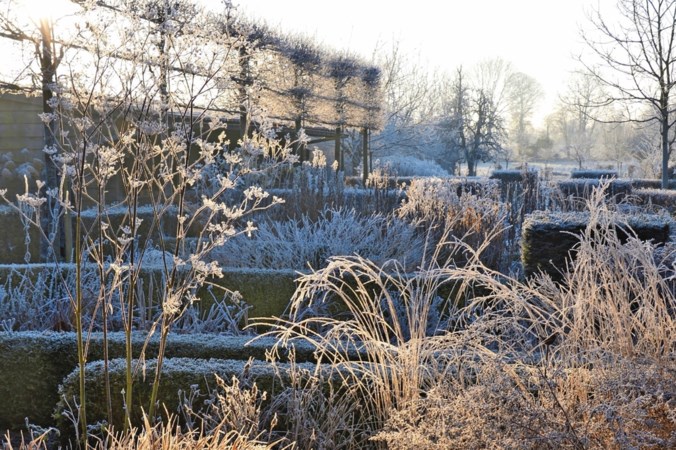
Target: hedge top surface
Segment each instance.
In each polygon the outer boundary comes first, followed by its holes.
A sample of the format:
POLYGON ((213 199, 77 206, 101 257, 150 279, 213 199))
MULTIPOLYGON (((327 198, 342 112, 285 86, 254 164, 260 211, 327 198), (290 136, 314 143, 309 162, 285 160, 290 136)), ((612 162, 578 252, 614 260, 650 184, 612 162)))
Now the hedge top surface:
MULTIPOLYGON (((556 212, 536 211, 526 216, 523 226, 523 230, 534 229, 570 229, 584 227, 588 224, 590 217, 589 212, 556 212)), ((663 214, 636 213, 638 214, 617 214, 616 219, 616 223, 625 223, 633 228, 672 228, 675 224, 669 215, 663 214)))
POLYGON ((524 173, 535 174, 539 173, 538 168, 529 168, 525 170, 519 169, 497 169, 492 171, 491 178, 496 177, 501 177, 505 176, 509 177, 512 176, 521 175, 524 173))
POLYGON ((617 178, 619 173, 615 170, 603 169, 576 169, 571 171, 571 178, 587 178, 591 179, 606 178, 617 178))
MULTIPOLYGON (((59 263, 58 266, 53 263, 14 263, 10 264, 0 264, 0 277, 3 271, 12 270, 21 272, 22 271, 32 270, 39 271, 56 269, 57 267, 63 270, 76 270, 76 265, 72 263, 59 263)), ((232 267, 226 266, 221 268, 223 272, 227 273, 253 275, 261 274, 278 275, 300 276, 307 272, 284 268, 280 269, 264 268, 232 267)), ((164 271, 162 267, 144 264, 143 269, 149 271, 164 271)), ((89 268, 93 269, 98 266, 84 263, 84 268, 89 268)))

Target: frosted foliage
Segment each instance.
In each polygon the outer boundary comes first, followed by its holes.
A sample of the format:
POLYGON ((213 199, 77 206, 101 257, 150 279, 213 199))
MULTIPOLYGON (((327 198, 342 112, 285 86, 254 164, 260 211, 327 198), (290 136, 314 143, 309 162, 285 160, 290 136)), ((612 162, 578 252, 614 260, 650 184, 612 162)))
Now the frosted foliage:
MULTIPOLYGON (((479 182, 461 179, 421 178, 413 180, 407 191, 407 197, 395 214, 427 230, 431 236, 440 239, 444 231, 449 234, 448 238, 462 241, 480 253, 482 261, 492 268, 503 269, 509 262, 510 247, 513 243, 505 232, 509 225, 508 221, 510 210, 507 204, 500 201, 496 182, 479 182)), ((441 251, 442 255, 449 252, 441 251)))
POLYGON ((676 293, 673 246, 664 248, 632 238, 622 243, 613 225, 621 221, 616 212, 609 209, 602 190, 596 190, 589 202, 589 224, 581 234, 576 257, 557 284, 545 275, 525 281, 489 269, 466 242, 443 239, 438 247, 467 257, 464 265, 438 264, 436 258, 412 274, 404 274, 395 263, 379 266, 359 258, 333 258, 327 267, 301 277, 291 304, 291 319, 277 328, 281 340, 298 338, 312 342, 337 371, 361 390, 361 397, 377 438, 393 449, 502 448, 674 448, 676 432, 676 362, 676 293), (437 293, 450 292, 447 305, 437 305, 437 293), (354 349, 363 352, 355 358, 354 349))
POLYGON ((392 415, 383 431, 379 433, 377 440, 388 442, 388 449, 399 450, 409 449, 488 448, 514 448, 527 449, 558 448, 674 448, 676 438, 672 431, 676 425, 676 404, 673 400, 676 367, 673 363, 657 364, 627 360, 613 369, 595 371, 582 368, 551 373, 536 369, 519 371, 517 366, 490 365, 481 370, 482 382, 466 387, 450 382, 429 391, 426 397, 412 402, 392 415))
POLYGON ((356 254, 380 263, 395 258, 413 268, 422 258, 423 239, 413 226, 400 219, 376 214, 364 217, 351 210, 327 210, 322 212, 318 220, 314 221, 305 216, 296 221, 269 221, 258 224, 258 229, 251 238, 242 235, 230 240, 214 252, 214 256, 225 266, 265 268, 292 268, 298 270, 323 267, 329 257, 337 255, 352 255, 356 254))
MULTIPOLYGON (((33 266, 18 266, 11 271, 5 271, 7 276, 0 286, 0 331, 48 330, 69 331, 73 330, 73 315, 68 286, 74 285, 75 271, 53 267, 31 265, 33 266)), ((86 299, 84 307, 90 315, 95 308, 95 296, 100 283, 94 271, 88 271, 83 275, 82 288, 86 299)), ((111 321, 117 320, 111 316, 111 321)))
POLYGON ((430 177, 449 177, 449 173, 433 161, 421 159, 410 156, 390 156, 379 161, 378 166, 382 167, 383 171, 401 177, 415 176, 430 177))

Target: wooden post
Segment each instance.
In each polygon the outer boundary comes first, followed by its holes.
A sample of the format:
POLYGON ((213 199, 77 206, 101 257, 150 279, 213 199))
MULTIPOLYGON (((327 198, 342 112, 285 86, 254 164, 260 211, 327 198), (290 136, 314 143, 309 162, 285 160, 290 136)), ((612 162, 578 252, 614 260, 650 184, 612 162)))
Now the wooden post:
POLYGON ((306 160, 306 156, 304 146, 298 140, 300 130, 302 127, 302 120, 299 116, 295 120, 295 124, 293 148, 293 153, 299 157, 299 162, 302 163, 306 160))
POLYGON ((369 152, 369 129, 365 126, 362 131, 362 159, 363 173, 362 175, 363 187, 366 187, 368 179, 369 171, 369 160, 368 156, 369 152))
MULTIPOLYGON (((43 113, 53 114, 54 110, 50 104, 53 97, 53 86, 55 82, 57 59, 54 53, 53 40, 53 29, 50 19, 44 18, 40 20, 41 48, 40 60, 42 81, 42 93, 43 113)), ((52 242, 42 240, 40 254, 42 261, 46 261, 51 257, 67 256, 71 249, 63 248, 64 240, 62 234, 63 230, 59 223, 59 214, 54 212, 59 206, 57 200, 52 196, 47 196, 46 209, 42 214, 42 226, 45 236, 53 237, 52 242)), ((59 189, 59 179, 57 167, 53 160, 52 155, 45 153, 45 181, 47 189, 59 189)), ((58 121, 54 120, 44 124, 44 145, 57 150, 56 134, 58 121)))
POLYGON ((334 158, 336 162, 337 160, 338 166, 338 170, 344 170, 341 163, 342 159, 341 158, 342 152, 341 147, 342 127, 340 124, 336 129, 336 137, 335 141, 334 158))
POLYGON ((251 85, 252 83, 250 71, 251 55, 245 44, 240 47, 238 52, 239 56, 240 72, 239 80, 237 80, 239 93, 240 111, 240 138, 251 137, 250 129, 249 98, 247 87, 251 85))

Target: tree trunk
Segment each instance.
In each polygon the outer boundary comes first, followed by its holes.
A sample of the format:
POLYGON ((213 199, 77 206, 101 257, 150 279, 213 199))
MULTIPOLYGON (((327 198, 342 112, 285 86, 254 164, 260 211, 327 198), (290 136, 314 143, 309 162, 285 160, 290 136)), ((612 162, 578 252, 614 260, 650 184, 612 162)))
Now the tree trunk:
POLYGON ((472 177, 476 176, 476 172, 477 160, 469 153, 466 154, 466 159, 468 172, 468 176, 472 177))
POLYGON ((368 164, 369 142, 369 128, 364 127, 362 131, 362 162, 363 168, 362 179, 363 185, 365 188, 368 180, 369 170, 368 164))
POLYGON ((297 117, 294 124, 293 147, 293 153, 299 157, 300 164, 307 160, 304 146, 299 141, 299 137, 302 126, 302 118, 297 117))
MULTIPOLYGON (((52 28, 48 19, 41 19, 40 28, 42 44, 40 59, 42 80, 42 89, 43 113, 53 114, 54 112, 50 102, 53 96, 52 87, 55 82, 56 68, 55 56, 53 51, 52 28)), ((53 221, 58 220, 59 214, 53 214, 58 205, 54 197, 47 196, 48 201, 44 204, 47 211, 43 211, 41 224, 45 236, 49 236, 54 233, 52 242, 41 238, 40 260, 46 261, 51 258, 66 257, 72 252, 64 247, 63 228, 53 221)), ((50 154, 45 153, 45 180, 47 189, 59 189, 58 169, 50 154)), ((44 124, 44 146, 56 149, 56 131, 57 121, 54 120, 44 124)))
POLYGON ((669 113, 668 108, 661 109, 661 136, 662 158, 662 189, 669 189, 669 161, 670 157, 669 144, 669 113))
POLYGON ((342 126, 338 126, 336 129, 336 135, 334 151, 334 158, 338 165, 338 170, 344 170, 341 164, 342 160, 341 156, 342 154, 341 144, 342 132, 342 126))
POLYGON ((243 45, 239 50, 240 77, 238 81, 239 86, 238 86, 240 117, 240 136, 242 139, 252 136, 250 125, 251 118, 249 112, 249 100, 250 100, 247 87, 251 84, 250 68, 251 56, 248 49, 243 45))

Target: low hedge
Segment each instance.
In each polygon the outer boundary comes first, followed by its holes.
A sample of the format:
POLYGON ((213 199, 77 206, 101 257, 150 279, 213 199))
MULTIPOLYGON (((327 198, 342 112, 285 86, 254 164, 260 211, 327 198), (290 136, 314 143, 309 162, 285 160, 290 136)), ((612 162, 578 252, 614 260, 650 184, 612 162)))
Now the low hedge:
MULTIPOLYGON (((7 206, 0 206, 0 229, 9 230, 0 241, 0 264, 25 263, 26 246, 25 241, 25 234, 19 213, 14 209, 7 206)), ((143 245, 149 237, 153 242, 158 242, 159 235, 170 236, 175 234, 177 223, 175 207, 165 213, 160 225, 151 230, 154 214, 152 206, 145 205, 139 207, 137 215, 142 221, 138 229, 139 240, 143 245)), ((106 222, 115 230, 119 230, 123 225, 128 225, 128 210, 123 207, 116 207, 105 210, 106 222)), ((30 240, 29 246, 30 256, 30 262, 40 262, 40 247, 41 233, 36 227, 30 226, 28 232, 30 240)), ((96 228, 97 209, 84 209, 81 214, 81 221, 85 233, 96 228)), ((188 231, 189 236, 197 236, 204 227, 203 223, 198 220, 188 231)))
POLYGON ((571 178, 576 179, 605 179, 618 178, 618 173, 616 170, 600 169, 577 169, 571 171, 571 178))
MULTIPOLYGON (((229 382, 233 376, 238 377, 245 375, 247 380, 256 384, 260 392, 268 392, 268 398, 288 383, 290 365, 286 363, 276 363, 276 369, 268 362, 216 359, 171 358, 164 361, 158 397, 159 406, 157 414, 176 413, 179 405, 179 391, 187 392, 198 388, 200 393, 205 394, 216 386, 215 374, 229 382)), ((104 366, 102 361, 87 364, 85 386, 87 394, 87 423, 107 422, 106 401, 104 386, 104 366)), ((147 412, 150 399, 156 360, 148 360, 143 364, 144 370, 137 372, 134 377, 134 404, 132 408, 132 425, 138 426, 142 425, 142 410, 147 412)), ((55 410, 56 425, 65 437, 73 436, 73 424, 63 412, 69 410, 65 400, 71 405, 79 402, 79 371, 75 370, 66 377, 59 389, 60 398, 55 410)), ((110 382, 112 395, 113 425, 116 430, 122 429, 124 422, 124 409, 123 396, 118 394, 124 390, 126 363, 122 358, 109 361, 110 382)), ((309 363, 301 363, 294 366, 298 369, 312 371, 316 365, 309 363)), ((207 399, 206 395, 201 398, 201 402, 207 399)), ((196 404, 196 409, 204 405, 196 404)))
POLYGON ((537 179, 539 174, 537 170, 518 170, 494 170, 491 174, 490 178, 500 180, 504 183, 520 183, 527 179, 533 178, 537 179))
MULTIPOLYGON (((236 268, 223 268, 223 278, 210 278, 209 283, 234 291, 239 291, 246 303, 252 306, 249 317, 262 317, 281 316, 287 308, 289 301, 296 289, 295 279, 299 276, 298 272, 289 269, 283 270, 236 268)), ((45 286, 50 285, 50 280, 58 274, 56 266, 49 264, 15 264, 11 265, 0 265, 0 287, 14 274, 21 275, 25 274, 35 280, 41 275, 45 281, 45 286)), ((153 304, 158 305, 161 299, 162 291, 159 287, 164 284, 163 269, 159 267, 146 266, 142 271, 139 283, 143 283, 143 292, 147 292, 152 283, 153 304)), ((208 311, 212 304, 212 297, 204 286, 196 295, 202 302, 199 306, 203 312, 208 311)), ((71 264, 61 264, 59 267, 65 279, 75 279, 67 276, 68 272, 74 272, 75 266, 71 264)), ((84 267, 87 274, 98 280, 98 276, 93 265, 84 267)))
POLYGON ((477 195, 475 196, 495 198, 499 191, 501 184, 500 180, 492 179, 485 177, 468 177, 455 176, 440 178, 436 177, 418 178, 414 179, 411 184, 411 188, 426 191, 430 190, 443 192, 446 191, 454 193, 459 197, 466 194, 477 195))
POLYGON ((642 204, 646 205, 650 204, 656 206, 663 207, 672 212, 676 211, 676 191, 670 190, 665 190, 657 188, 653 189, 643 188, 641 189, 633 189, 633 196, 640 200, 642 204))
MULTIPOLYGON (((422 178, 418 176, 386 176, 379 180, 378 188, 396 189, 400 188, 402 184, 410 185, 413 179, 422 178)), ((360 176, 346 176, 344 180, 346 187, 357 188, 364 188, 363 183, 363 178, 360 176)), ((366 188, 372 188, 372 186, 368 180, 366 188)))
MULTIPOLYGON (((662 184, 661 180, 655 179, 632 179, 631 181, 634 189, 662 189, 662 184)), ((676 180, 670 178, 668 185, 668 189, 676 189, 676 180)))
POLYGON ((529 212, 535 209, 536 199, 538 192, 539 171, 535 170, 494 170, 490 178, 500 180, 501 184, 500 199, 505 202, 524 205, 526 211, 529 212))
MULTIPOLYGON (((2 404, 0 411, 0 430, 24 427, 24 418, 28 417, 31 422, 43 426, 52 424, 52 412, 59 398, 57 388, 64 378, 78 365, 77 356, 76 337, 74 333, 40 332, 0 332, 0 386, 0 397, 2 404)), ((188 357, 202 359, 221 359, 246 360, 251 357, 265 360, 265 354, 276 342, 273 338, 267 337, 254 340, 249 336, 203 335, 196 334, 184 335, 171 334, 169 338, 165 356, 169 358, 188 357)), ((124 358, 125 339, 123 332, 109 333, 109 358, 124 358)), ((93 333, 89 342, 88 361, 94 361, 103 359, 103 338, 101 333, 93 333)), ((296 361, 314 361, 314 347, 297 343, 296 348, 296 361)), ((139 357, 145 341, 145 334, 135 333, 133 337, 133 357, 139 357)), ((145 355, 149 358, 156 357, 160 341, 156 336, 148 342, 145 355)))
MULTIPOLYGON (((571 252, 579 241, 580 233, 587 227, 589 220, 589 212, 549 213, 538 211, 527 216, 524 222, 522 230, 522 245, 521 256, 525 275, 530 276, 540 271, 545 272, 555 279, 560 279, 562 273, 566 268, 566 263, 572 257, 571 252)), ((663 215, 651 214, 622 215, 618 219, 629 225, 639 239, 656 243, 665 243, 669 241, 672 222, 670 218, 663 215)), ((625 232, 618 230, 619 237, 623 240, 628 239, 625 232)))
POLYGON ((598 188, 603 183, 608 183, 606 194, 614 198, 619 201, 632 194, 632 180, 605 180, 590 178, 579 178, 581 179, 562 180, 557 183, 558 188, 565 197, 571 196, 585 199, 589 198, 594 188, 598 188))

